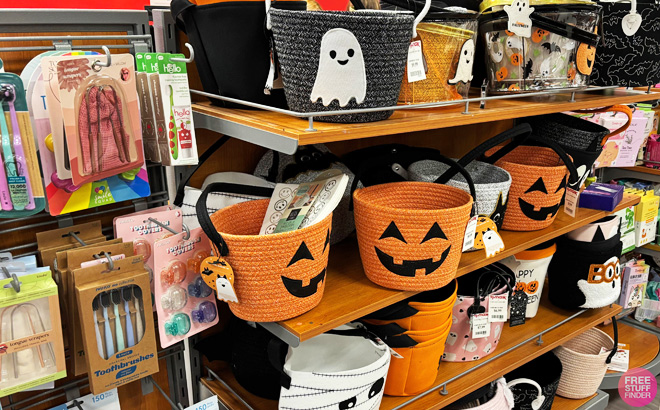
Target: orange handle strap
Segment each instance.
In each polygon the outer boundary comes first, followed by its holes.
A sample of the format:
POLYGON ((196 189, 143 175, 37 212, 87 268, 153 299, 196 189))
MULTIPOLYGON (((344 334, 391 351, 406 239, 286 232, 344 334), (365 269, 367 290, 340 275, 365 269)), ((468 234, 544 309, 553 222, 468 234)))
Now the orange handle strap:
POLYGON ((601 142, 601 145, 604 145, 607 141, 610 136, 616 135, 626 130, 630 125, 632 121, 632 110, 626 105, 618 104, 612 106, 594 109, 581 110, 577 110, 573 112, 580 113, 588 113, 615 112, 619 112, 625 114, 628 118, 626 123, 618 129, 612 132, 605 136, 601 142))

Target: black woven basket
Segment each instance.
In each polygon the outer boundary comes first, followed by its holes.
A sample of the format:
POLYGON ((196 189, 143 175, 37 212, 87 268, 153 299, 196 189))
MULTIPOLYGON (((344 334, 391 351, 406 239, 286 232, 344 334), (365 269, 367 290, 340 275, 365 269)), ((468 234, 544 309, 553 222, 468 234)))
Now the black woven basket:
MULTIPOLYGON (((331 111, 396 106, 407 58, 408 50, 412 35, 414 17, 413 13, 400 13, 380 11, 349 12, 317 11, 313 12, 270 9, 276 51, 280 65, 287 103, 292 110, 300 112, 331 111), (338 28, 350 31, 360 44, 366 72, 366 97, 359 105, 354 97, 343 108, 335 98, 327 107, 320 101, 312 103, 311 96, 317 75, 323 36, 330 30, 338 28)), ((348 123, 369 122, 387 119, 394 111, 381 111, 365 113, 317 117, 321 121, 348 123)))
POLYGON ((550 139, 555 141, 565 149, 587 150, 594 151, 600 148, 601 140, 611 132, 608 129, 600 125, 574 116, 561 113, 526 118, 524 121, 532 125, 533 135, 546 139, 550 139))
MULTIPOLYGON (((530 379, 538 383, 542 389, 542 393, 545 398, 542 405, 538 410, 550 410, 552 406, 562 372, 562 363, 553 352, 548 352, 543 355, 531 361, 509 373, 504 376, 508 383, 517 379, 530 379)), ((537 398, 538 392, 537 388, 529 384, 517 384, 511 387, 515 402, 514 410, 532 410, 532 401, 537 398)))

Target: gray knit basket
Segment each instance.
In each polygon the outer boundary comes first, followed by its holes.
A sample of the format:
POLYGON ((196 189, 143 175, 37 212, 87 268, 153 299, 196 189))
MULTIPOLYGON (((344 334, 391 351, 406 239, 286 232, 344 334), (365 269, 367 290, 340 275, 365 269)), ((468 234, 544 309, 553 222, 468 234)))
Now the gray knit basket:
MULTIPOLYGON (((472 161, 465 168, 472 178, 475 186, 477 211, 480 215, 491 216, 498 206, 498 200, 504 201, 505 205, 508 198, 508 193, 512 180, 511 175, 505 170, 494 165, 479 161, 472 161)), ((431 160, 423 160, 412 163, 408 168, 408 179, 414 181, 432 182, 449 170, 449 166, 443 163, 431 160)), ((457 174, 449 180, 447 184, 469 192, 469 188, 467 183, 462 175, 457 174)), ((504 214, 504 210, 502 208, 502 215, 493 220, 501 230, 504 214)))
MULTIPOLYGON (((270 12, 275 47, 280 66, 286 99, 290 109, 300 112, 330 111, 396 106, 407 59, 408 50, 412 35, 414 18, 414 14, 382 11, 346 12, 330 11, 296 11, 270 8, 270 12), (318 70, 322 37, 327 31, 334 28, 343 28, 353 33, 360 44, 363 53, 366 75, 366 97, 360 105, 353 99, 342 108, 335 99, 326 108, 321 101, 313 103, 310 98, 318 70)), ((389 118, 394 111, 386 111, 330 116, 322 116, 314 119, 328 122, 357 123, 383 120, 389 118)))

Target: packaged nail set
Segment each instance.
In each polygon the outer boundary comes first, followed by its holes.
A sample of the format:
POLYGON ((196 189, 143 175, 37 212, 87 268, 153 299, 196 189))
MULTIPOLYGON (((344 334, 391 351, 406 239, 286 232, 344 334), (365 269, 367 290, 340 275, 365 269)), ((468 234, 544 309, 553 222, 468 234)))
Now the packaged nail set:
POLYGON ((128 242, 132 240, 135 255, 143 255, 145 262, 145 266, 149 271, 152 282, 151 290, 154 291, 154 257, 153 246, 156 241, 173 235, 182 232, 182 214, 180 209, 171 210, 167 209, 162 211, 152 212, 153 210, 145 211, 120 217, 114 219, 114 225, 115 237, 128 242))
POLYGON ((165 348, 216 324, 218 320, 216 301, 212 290, 201 277, 200 268, 201 262, 211 255, 211 243, 200 227, 186 232, 156 241, 154 246, 155 274, 155 299, 158 316, 158 325, 161 347, 165 348))
POLYGON ((145 133, 145 151, 147 158, 165 165, 177 166, 182 165, 194 165, 198 163, 198 157, 187 72, 186 63, 176 59, 183 59, 183 54, 155 53, 136 53, 136 68, 138 79, 138 91, 142 105, 147 107, 142 113, 142 127, 147 129, 145 133))
POLYGON ((75 285, 85 350, 85 358, 89 371, 90 388, 93 393, 98 394, 158 372, 158 363, 153 315, 150 308, 149 276, 141 256, 134 256, 120 260, 106 263, 75 271, 76 279, 75 285))
POLYGON ((89 66, 89 61, 105 61, 105 57, 72 52, 71 55, 43 54, 35 58, 37 67, 22 74, 24 82, 29 81, 27 97, 39 147, 43 176, 48 202, 48 211, 54 216, 127 200, 150 196, 150 189, 141 146, 141 133, 139 129, 139 113, 135 90, 134 74, 127 55, 113 55, 111 67, 89 66), (80 175, 80 168, 71 166, 73 157, 81 168, 100 172, 80 175), (99 86, 105 91, 99 94, 99 86), (99 156, 104 156, 103 161, 99 161, 99 156), (122 165, 118 169, 112 165, 122 165))
POLYGON ((0 280, 0 397, 2 397, 66 377, 66 367, 56 284, 51 277, 51 271, 20 276, 19 293, 11 286, 12 279, 0 280))
POLYGON ((40 174, 37 156, 37 151, 34 141, 30 119, 26 103, 24 86, 19 76, 11 73, 0 73, 0 218, 12 218, 34 214, 43 210, 45 206, 45 199, 40 174))

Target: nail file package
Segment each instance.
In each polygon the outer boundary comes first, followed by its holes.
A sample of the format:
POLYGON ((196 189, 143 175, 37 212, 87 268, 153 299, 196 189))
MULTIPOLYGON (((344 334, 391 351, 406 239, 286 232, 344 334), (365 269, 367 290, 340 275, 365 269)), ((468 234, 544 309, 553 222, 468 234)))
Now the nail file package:
POLYGON ((77 281, 75 286, 86 355, 91 390, 95 395, 158 372, 158 362, 153 315, 150 308, 149 274, 144 268, 143 258, 138 255, 111 263, 106 263, 73 271, 77 281))
MULTIPOLYGON (((141 145, 138 141, 125 147, 123 139, 114 136, 128 137, 130 143, 133 134, 140 138, 137 102, 120 98, 111 102, 106 96, 122 96, 123 90, 128 88, 130 96, 135 94, 126 83, 133 82, 134 74, 129 66, 103 68, 98 74, 88 66, 89 60, 96 61, 106 58, 79 52, 63 55, 49 55, 45 53, 35 58, 39 65, 34 70, 24 71, 23 81, 29 81, 27 98, 31 108, 31 114, 39 147, 44 183, 48 200, 48 211, 54 216, 127 200, 150 196, 146 166, 141 155, 141 145), (107 162, 102 162, 99 168, 99 149, 106 149, 107 160, 114 165, 118 161, 124 166, 120 169, 131 168, 122 172, 110 171, 84 176, 85 181, 81 183, 80 176, 74 181, 71 165, 72 152, 80 152, 83 142, 86 148, 80 158, 91 167, 92 158, 97 170, 106 167, 107 162), (119 69, 119 81, 114 77, 114 86, 102 94, 97 94, 98 86, 90 101, 87 91, 91 91, 93 84, 81 91, 82 82, 88 83, 87 77, 94 78, 101 77, 107 79, 106 74, 113 75, 119 69), (126 160, 125 152, 128 147, 130 160, 133 144, 139 160, 131 166, 120 162, 119 153, 126 160), (83 111, 83 118, 79 121, 81 105, 87 108, 91 104, 99 110, 83 111), (63 96, 73 94, 71 105, 64 105, 63 96), (77 129, 81 122, 83 126, 82 139, 78 139, 77 129), (69 138, 81 142, 71 146, 69 138), (76 97, 74 90, 80 91, 81 96, 76 97), (131 119, 137 115, 137 124, 131 119), (84 124, 93 124, 92 130, 84 124), (69 132, 76 135, 72 138, 68 137, 69 132), (117 108, 123 113, 120 118, 117 108), (125 121, 129 114, 131 121, 125 121), (95 147, 96 153, 90 152, 95 147), (65 129, 65 119, 68 125, 65 129)), ((124 55, 113 55, 112 64, 128 64, 124 55)))
POLYGON ((183 339, 198 333, 214 325, 218 322, 216 299, 211 288, 202 279, 200 271, 201 262, 211 255, 211 244, 201 228, 197 228, 190 231, 189 239, 184 239, 189 235, 185 232, 157 241, 154 246, 155 299, 158 316, 158 326, 161 347, 165 348, 183 339))
POLYGON ((198 157, 187 72, 186 63, 174 60, 183 58, 183 54, 153 53, 138 53, 136 56, 138 76, 138 92, 144 94, 139 98, 149 107, 142 112, 142 124, 148 128, 153 125, 155 133, 148 131, 149 139, 145 144, 145 150, 149 152, 152 160, 160 162, 164 165, 194 165, 198 163, 198 157))
POLYGON ((66 377, 66 367, 56 284, 51 277, 50 271, 20 276, 20 292, 16 292, 10 284, 11 279, 0 280, 0 397, 18 392, 66 377))
POLYGON ((19 76, 11 73, 0 73, 0 218, 12 218, 30 215, 40 212, 45 208, 45 198, 40 176, 37 153, 26 103, 24 86, 19 76))

